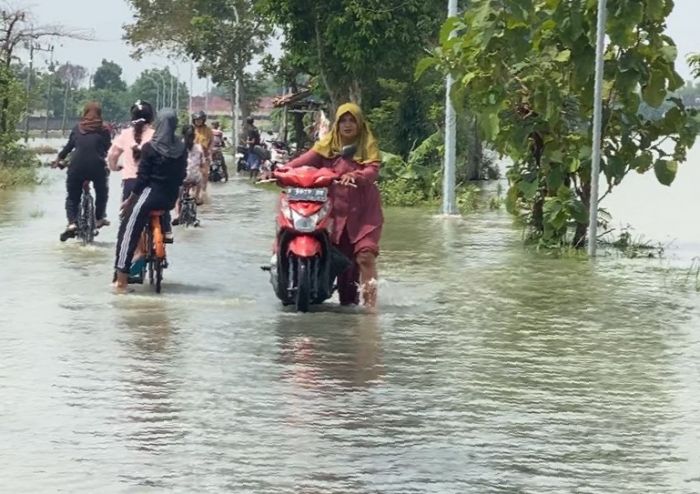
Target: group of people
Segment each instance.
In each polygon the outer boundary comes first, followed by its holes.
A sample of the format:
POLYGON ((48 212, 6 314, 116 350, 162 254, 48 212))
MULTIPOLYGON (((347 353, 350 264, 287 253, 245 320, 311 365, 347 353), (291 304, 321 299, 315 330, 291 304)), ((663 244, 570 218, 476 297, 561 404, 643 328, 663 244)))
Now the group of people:
MULTIPOLYGON (((197 202, 202 202, 207 189, 210 161, 215 152, 221 153, 226 143, 218 124, 206 125, 206 115, 203 111, 192 115, 192 123, 178 129, 178 117, 172 109, 162 109, 156 117, 153 107, 148 102, 138 100, 131 108, 131 125, 120 132, 113 140, 103 121, 100 104, 92 101, 86 105, 80 122, 71 132, 68 142, 58 155, 55 167, 72 153, 66 180, 67 193, 65 206, 68 225, 59 238, 64 241, 75 235, 83 182, 88 181, 94 184, 96 228, 111 225, 106 216, 109 170, 122 173, 121 214, 115 261, 115 289, 119 294, 127 291, 130 274, 146 259, 140 248, 142 234, 152 211, 164 211, 163 224, 166 242, 172 243, 172 225, 178 225, 178 202, 183 186, 194 188, 197 202), (171 221, 170 212, 174 208, 177 216, 171 221)), ((359 107, 353 104, 346 104, 339 108, 332 128, 311 150, 287 164, 287 169, 302 166, 337 167, 341 178, 337 187, 333 187, 335 227, 332 236, 333 243, 355 263, 337 279, 341 305, 359 304, 361 292, 366 305, 374 306, 376 302, 377 259, 383 222, 381 202, 376 182, 381 158, 377 143, 359 107), (358 150, 351 160, 336 160, 343 147, 354 144, 358 150)), ((247 145, 259 145, 260 134, 249 119, 247 145)), ((257 153, 250 153, 249 160, 256 161, 257 153)), ((253 161, 250 166, 260 166, 253 161)))

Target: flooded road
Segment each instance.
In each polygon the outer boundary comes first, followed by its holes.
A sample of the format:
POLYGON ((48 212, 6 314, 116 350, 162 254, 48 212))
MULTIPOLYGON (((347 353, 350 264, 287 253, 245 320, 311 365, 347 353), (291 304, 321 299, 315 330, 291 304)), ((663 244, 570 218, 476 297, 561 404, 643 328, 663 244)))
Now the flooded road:
MULTIPOLYGON (((0 301, 0 492, 189 492, 328 493, 700 493, 700 296, 684 282, 684 273, 657 261, 605 257, 594 263, 579 259, 554 260, 523 250, 520 235, 505 212, 483 212, 449 223, 417 210, 388 210, 381 265, 381 309, 376 317, 328 303, 314 313, 299 316, 280 307, 259 265, 269 258, 275 195, 238 180, 211 189, 212 204, 201 208, 202 229, 177 230, 161 297, 144 286, 128 297, 114 297, 110 291, 116 224, 102 232, 93 248, 57 242, 63 224, 63 174, 53 171, 54 181, 29 191, 0 192, 0 278, 3 284, 0 301)), ((116 219, 118 177, 113 177, 109 217, 116 219)))

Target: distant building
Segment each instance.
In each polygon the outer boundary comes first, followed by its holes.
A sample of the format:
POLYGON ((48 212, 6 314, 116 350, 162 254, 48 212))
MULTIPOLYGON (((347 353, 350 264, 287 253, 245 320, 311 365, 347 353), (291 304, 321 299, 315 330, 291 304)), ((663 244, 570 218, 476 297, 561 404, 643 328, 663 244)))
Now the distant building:
MULTIPOLYGON (((210 96, 208 104, 204 96, 196 96, 192 98, 192 114, 201 111, 205 111, 208 116, 216 118, 229 117, 232 115, 232 106, 230 101, 224 98, 217 96, 210 96)), ((257 108, 253 113, 253 118, 265 120, 269 119, 271 113, 274 108, 273 101, 274 97, 263 97, 258 102, 257 108)))

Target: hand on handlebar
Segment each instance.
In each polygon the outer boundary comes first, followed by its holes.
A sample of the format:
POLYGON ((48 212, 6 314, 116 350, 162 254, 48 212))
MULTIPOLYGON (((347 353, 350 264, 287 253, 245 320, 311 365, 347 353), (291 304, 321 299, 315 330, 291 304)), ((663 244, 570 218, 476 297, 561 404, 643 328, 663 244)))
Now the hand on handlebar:
POLYGON ((343 175, 342 175, 338 181, 335 182, 340 184, 340 185, 352 187, 356 188, 357 187, 355 174, 351 173, 347 173, 343 175))

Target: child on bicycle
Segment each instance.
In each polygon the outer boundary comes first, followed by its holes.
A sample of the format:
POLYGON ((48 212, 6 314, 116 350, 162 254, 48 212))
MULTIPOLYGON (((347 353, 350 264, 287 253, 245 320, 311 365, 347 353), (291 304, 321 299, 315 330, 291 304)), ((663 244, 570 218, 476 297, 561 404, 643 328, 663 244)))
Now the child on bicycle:
MULTIPOLYGON (((187 174, 179 197, 183 197, 183 192, 188 192, 191 196, 194 188, 193 198, 198 198, 201 191, 201 185, 203 180, 202 167, 206 161, 205 155, 202 146, 195 142, 195 128, 191 125, 185 125, 182 130, 183 139, 187 150, 187 174)), ((172 221, 173 225, 178 225, 180 222, 180 210, 181 206, 179 198, 176 205, 176 218, 172 221)))
MULTIPOLYGON (((177 124, 177 114, 171 109, 164 109, 159 113, 153 138, 143 146, 135 186, 128 198, 122 204, 122 211, 124 218, 120 226, 116 254, 115 268, 117 272, 116 281, 116 289, 118 293, 126 293, 132 264, 144 230, 149 220, 151 212, 159 210, 168 211, 174 207, 181 186, 186 176, 187 162, 187 151, 183 142, 176 134, 177 124)), ((140 251, 137 257, 143 258, 146 254, 140 251)))
POLYGON ((111 135, 103 123, 100 103, 92 101, 86 104, 79 124, 71 132, 68 141, 51 166, 56 167, 73 152, 67 174, 66 183, 67 194, 65 204, 68 225, 66 229, 59 237, 62 242, 74 236, 77 230, 77 221, 81 196, 83 191, 83 182, 92 181, 95 191, 95 225, 98 229, 111 224, 106 218, 106 209, 108 197, 108 173, 106 161, 107 152, 111 144, 111 135))
POLYGON ((155 115, 151 104, 138 99, 130 109, 131 121, 131 126, 121 131, 114 140, 109 150, 107 159, 109 167, 112 171, 121 171, 122 177, 122 202, 130 195, 137 181, 138 163, 140 159, 142 146, 153 137, 154 131, 152 124, 155 115))

